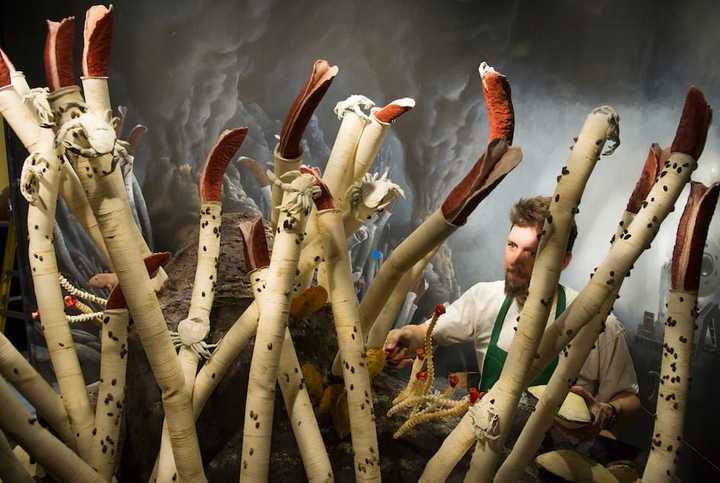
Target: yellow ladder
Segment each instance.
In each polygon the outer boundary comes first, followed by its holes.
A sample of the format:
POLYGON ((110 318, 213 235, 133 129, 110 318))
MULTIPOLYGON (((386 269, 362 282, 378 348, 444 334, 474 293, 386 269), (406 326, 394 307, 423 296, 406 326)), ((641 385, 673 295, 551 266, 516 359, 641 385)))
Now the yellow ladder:
MULTIPOLYGON (((2 264, 2 271, 0 274, 0 332, 4 332, 7 316, 9 298, 17 243, 14 223, 12 221, 12 217, 8 216, 8 221, 0 221, 0 226, 5 226, 7 231, 3 253, 2 264)), ((8 189, 9 183, 9 179, 5 138, 3 118, 0 116, 0 193, 8 189)), ((0 211, 7 210, 8 214, 10 211, 9 206, 5 207, 0 206, 0 211)), ((9 204, 9 195, 7 198, 9 204)))

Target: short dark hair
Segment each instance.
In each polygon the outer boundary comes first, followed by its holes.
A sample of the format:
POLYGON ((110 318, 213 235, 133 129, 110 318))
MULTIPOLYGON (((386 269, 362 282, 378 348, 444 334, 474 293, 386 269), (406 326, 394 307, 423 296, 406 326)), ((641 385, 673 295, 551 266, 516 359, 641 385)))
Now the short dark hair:
MULTIPOLYGON (((530 226, 537 227, 539 231, 542 230, 545 220, 548 216, 551 197, 539 196, 528 198, 522 198, 515 203, 510 212, 510 218, 511 224, 523 227, 528 227, 530 226)), ((575 221, 573 219, 567 246, 567 252, 571 252, 578 233, 575 221)))

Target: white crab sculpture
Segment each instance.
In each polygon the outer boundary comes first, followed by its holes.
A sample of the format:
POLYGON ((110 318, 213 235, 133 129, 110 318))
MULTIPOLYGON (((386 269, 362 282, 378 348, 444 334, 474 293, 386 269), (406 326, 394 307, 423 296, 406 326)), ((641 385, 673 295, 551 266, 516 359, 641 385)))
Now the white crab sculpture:
POLYGON ((288 222, 291 226, 302 212, 306 217, 310 212, 313 206, 313 199, 321 194, 321 188, 317 184, 317 178, 310 174, 305 174, 295 170, 287 172, 278 178, 272 171, 268 170, 266 174, 273 184, 285 192, 290 193, 289 197, 284 198, 282 203, 279 208, 281 213, 286 213, 288 217, 288 222))
POLYGON ((337 103, 334 109, 334 113, 341 119, 343 118, 346 112, 352 110, 354 113, 363 118, 368 119, 368 115, 363 112, 362 108, 368 110, 375 106, 374 102, 368 98, 362 95, 352 95, 345 100, 337 103))
POLYGON ((399 197, 404 198, 404 193, 400 186, 389 180, 387 169, 382 175, 376 172, 371 174, 367 172, 362 179, 357 181, 351 185, 347 192, 346 197, 350 205, 350 210, 356 220, 364 223, 375 214, 383 211, 395 198, 399 197))
POLYGON ((171 339, 176 348, 179 349, 184 346, 191 350, 198 358, 209 359, 212 355, 212 350, 218 345, 205 343, 205 339, 210 332, 209 321, 196 317, 183 319, 178 325, 177 331, 170 331, 171 339))

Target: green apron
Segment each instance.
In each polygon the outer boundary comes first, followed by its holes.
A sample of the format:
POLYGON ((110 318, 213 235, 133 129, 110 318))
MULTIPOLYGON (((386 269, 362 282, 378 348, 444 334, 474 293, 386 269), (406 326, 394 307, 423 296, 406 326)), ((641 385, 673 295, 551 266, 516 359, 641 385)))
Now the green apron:
MULTIPOLYGON (((479 390, 486 393, 495 383, 499 378, 507 356, 507 352, 497 346, 497 343, 503 326, 504 320, 513 300, 511 296, 506 297, 496 318, 491 337, 484 360, 479 390)), ((547 384, 555 369, 558 363, 557 356, 542 372, 530 385, 530 386, 547 384)), ((556 320, 562 314, 565 309, 566 300, 564 287, 559 284, 557 294, 557 301, 555 315, 556 320)))

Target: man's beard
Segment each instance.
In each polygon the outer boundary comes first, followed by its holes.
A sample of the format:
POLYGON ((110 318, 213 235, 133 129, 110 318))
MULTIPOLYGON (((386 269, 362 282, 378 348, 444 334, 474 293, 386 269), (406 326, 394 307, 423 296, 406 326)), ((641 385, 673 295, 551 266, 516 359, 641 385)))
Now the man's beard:
POLYGON ((505 294, 515 298, 525 299, 527 297, 529 286, 529 280, 515 285, 511 283, 507 271, 505 275, 505 279, 504 288, 505 294))

